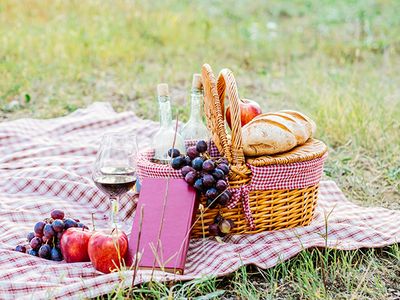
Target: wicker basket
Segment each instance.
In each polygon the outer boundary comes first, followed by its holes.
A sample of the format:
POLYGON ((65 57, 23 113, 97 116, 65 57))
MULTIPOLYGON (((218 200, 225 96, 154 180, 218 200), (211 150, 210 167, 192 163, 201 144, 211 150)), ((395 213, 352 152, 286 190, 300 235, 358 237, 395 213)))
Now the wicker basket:
POLYGON ((227 158, 231 166, 231 171, 229 175, 229 189, 240 193, 247 201, 238 201, 236 207, 209 209, 205 208, 205 199, 201 200, 202 204, 196 217, 196 221, 192 233, 193 237, 208 236, 208 225, 212 223, 218 212, 224 217, 231 219, 235 222, 235 227, 232 233, 240 234, 245 233, 254 233, 307 225, 311 222, 316 204, 318 195, 319 181, 322 175, 324 161, 327 155, 327 148, 325 144, 315 139, 311 139, 303 145, 283 154, 245 159, 243 152, 240 119, 239 97, 235 79, 231 71, 227 69, 222 70, 217 81, 210 66, 206 64, 201 68, 205 94, 205 111, 207 118, 207 125, 212 135, 213 140, 222 156, 227 158), (232 118, 232 132, 230 138, 226 133, 224 117, 224 106, 225 94, 229 102, 232 118), (292 172, 296 180, 292 178, 280 178, 281 170, 292 172))

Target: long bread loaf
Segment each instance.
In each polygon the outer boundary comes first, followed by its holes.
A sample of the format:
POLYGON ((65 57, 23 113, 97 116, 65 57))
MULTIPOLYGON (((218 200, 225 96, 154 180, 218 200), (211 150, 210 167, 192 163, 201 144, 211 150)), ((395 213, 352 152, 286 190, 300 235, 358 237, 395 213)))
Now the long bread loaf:
POLYGON ((243 148, 245 156, 253 156, 270 155, 288 151, 296 146, 304 144, 315 133, 316 127, 315 123, 308 117, 303 114, 296 111, 285 110, 275 113, 260 114, 242 128, 242 132, 243 148))

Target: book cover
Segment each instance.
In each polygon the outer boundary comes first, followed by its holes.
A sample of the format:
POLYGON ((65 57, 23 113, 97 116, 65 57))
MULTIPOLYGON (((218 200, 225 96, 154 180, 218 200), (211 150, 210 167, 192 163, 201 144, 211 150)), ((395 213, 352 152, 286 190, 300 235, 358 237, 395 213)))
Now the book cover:
POLYGON ((195 190, 186 183, 183 179, 161 178, 143 178, 142 184, 129 242, 129 246, 128 265, 135 265, 140 269, 161 269, 168 272, 183 274, 190 237, 190 232, 197 206, 195 190), (139 253, 137 257, 134 254, 139 253))

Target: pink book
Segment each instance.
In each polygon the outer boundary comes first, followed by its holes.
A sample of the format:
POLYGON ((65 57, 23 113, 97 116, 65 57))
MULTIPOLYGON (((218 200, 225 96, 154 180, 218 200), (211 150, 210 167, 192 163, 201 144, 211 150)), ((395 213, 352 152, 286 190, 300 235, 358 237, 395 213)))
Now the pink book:
POLYGON ((191 228, 197 207, 196 196, 195 190, 186 183, 183 179, 151 178, 145 178, 142 182, 142 184, 131 233, 129 241, 129 247, 128 264, 136 266, 140 269, 158 269, 179 274, 183 274, 189 242, 191 228), (137 260, 135 254, 138 250, 139 254, 137 260))

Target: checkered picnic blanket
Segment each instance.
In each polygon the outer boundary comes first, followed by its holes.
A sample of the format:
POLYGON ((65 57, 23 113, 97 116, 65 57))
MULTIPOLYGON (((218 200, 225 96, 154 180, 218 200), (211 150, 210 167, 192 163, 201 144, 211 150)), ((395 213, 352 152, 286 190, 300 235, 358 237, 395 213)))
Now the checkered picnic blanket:
MULTIPOLYGON (((106 226, 110 203, 91 181, 91 168, 101 135, 107 131, 117 131, 136 130, 141 145, 148 144, 152 135, 157 129, 156 123, 138 118, 131 112, 115 113, 109 104, 96 103, 85 109, 81 109, 65 117, 48 120, 24 119, 0 123, 0 299, 49 298, 80 298, 93 297, 110 292, 118 286, 131 286, 133 271, 103 275, 96 271, 90 263, 75 263, 53 262, 13 251, 16 245, 25 242, 26 235, 37 221, 48 216, 52 209, 58 208, 90 225, 93 212, 98 227, 106 226)), ((233 272, 242 265, 253 264, 263 268, 269 268, 309 247, 329 247, 341 249, 354 249, 364 247, 381 247, 400 241, 400 212, 381 208, 363 208, 347 201, 333 181, 323 181, 320 188, 320 195, 315 219, 311 225, 305 227, 250 235, 231 236, 224 239, 224 244, 211 239, 197 239, 190 242, 185 275, 178 276, 157 271, 153 275, 153 280, 187 280, 211 274, 220 276, 233 272), (324 221, 329 214, 327 230, 324 221)), ((134 201, 132 194, 122 198, 120 215, 125 221, 125 231, 129 231, 133 219, 134 201)), ((151 271, 138 271, 135 284, 151 279, 151 271)))

